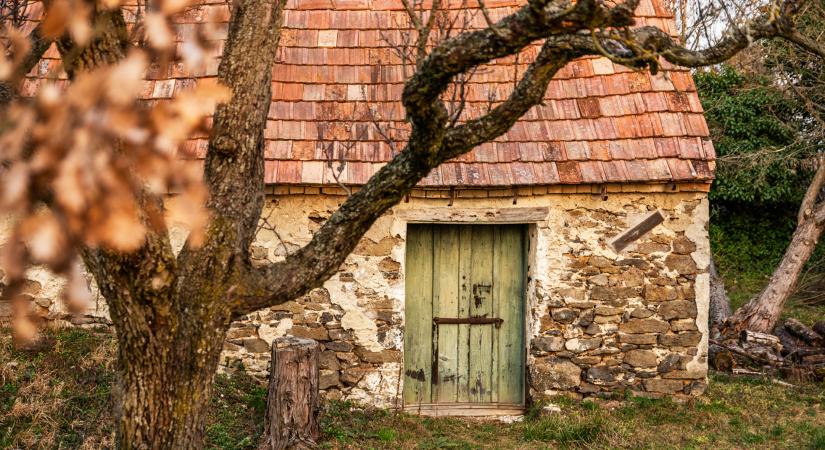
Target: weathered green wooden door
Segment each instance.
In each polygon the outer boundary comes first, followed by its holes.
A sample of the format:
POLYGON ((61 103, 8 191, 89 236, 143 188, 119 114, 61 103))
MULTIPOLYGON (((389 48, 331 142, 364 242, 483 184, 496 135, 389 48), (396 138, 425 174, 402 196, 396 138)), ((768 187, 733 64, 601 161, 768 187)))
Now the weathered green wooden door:
POLYGON ((445 404, 481 406, 518 406, 524 403, 524 291, 526 272, 526 227, 521 225, 426 225, 411 224, 408 228, 406 256, 405 358, 404 405, 422 405, 445 404))

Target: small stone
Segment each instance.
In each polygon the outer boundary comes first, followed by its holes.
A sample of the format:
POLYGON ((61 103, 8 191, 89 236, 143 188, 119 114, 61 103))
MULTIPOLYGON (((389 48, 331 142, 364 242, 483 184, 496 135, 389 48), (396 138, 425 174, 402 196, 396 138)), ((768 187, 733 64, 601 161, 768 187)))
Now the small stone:
POLYGON ((570 288, 566 288, 559 291, 559 295, 560 295, 567 301, 580 301, 584 300, 584 292, 582 289, 570 288))
POLYGON ((603 274, 599 274, 594 276, 590 277, 588 281, 592 284, 598 286, 607 286, 609 282, 607 275, 603 274))
POLYGON ((619 341, 623 343, 639 345, 651 345, 656 344, 658 339, 656 334, 629 334, 619 333, 619 341))
POLYGON ((596 302, 588 301, 582 301, 578 302, 567 302, 567 306, 571 308, 580 309, 590 309, 596 306, 597 304, 596 302))
POLYGON ((294 301, 289 301, 269 308, 274 311, 285 311, 290 312, 294 314, 301 314, 304 310, 303 306, 294 301))
POLYGON ((586 379, 591 383, 598 385, 602 385, 614 382, 616 378, 613 372, 614 372, 615 368, 604 366, 595 366, 588 369, 586 375, 586 379))
POLYGON ((346 385, 351 386, 357 385, 358 383, 370 369, 359 367, 355 367, 344 370, 341 374, 340 381, 346 385))
POLYGON ((319 341, 328 341, 329 337, 328 330, 322 326, 312 327, 308 326, 296 325, 291 328, 288 334, 295 337, 311 339, 319 341))
POLYGON ((336 370, 340 369, 340 364, 338 359, 333 351, 329 350, 320 352, 319 359, 319 367, 322 369, 336 370))
POLYGON ((598 268, 602 268, 610 266, 613 262, 609 259, 601 256, 594 256, 590 258, 589 263, 591 265, 598 268))
POLYGON ((332 341, 328 342, 324 342, 324 346, 328 349, 337 352, 349 352, 353 350, 353 345, 347 342, 341 341, 332 341))
POLYGON ((564 347, 565 341, 562 337, 556 336, 544 336, 532 340, 532 344, 535 349, 540 351, 547 352, 554 352, 561 351, 564 347))
POLYGON ((676 334, 672 334, 660 335, 658 341, 660 345, 671 347, 680 347, 695 346, 700 342, 702 335, 700 332, 681 332, 676 334))
POLYGON ((673 300, 677 299, 677 292, 675 288, 671 286, 659 286, 650 284, 645 286, 644 291, 644 299, 649 302, 660 302, 673 300))
POLYGON ((619 325, 619 331, 626 333, 662 333, 668 331, 670 327, 668 323, 654 318, 650 318, 646 319, 633 319, 619 325))
POLYGON ((670 254, 666 257, 664 262, 667 267, 681 275, 690 274, 695 274, 697 270, 695 262, 691 256, 687 255, 670 254))
POLYGON ((683 370, 686 363, 681 355, 677 354, 668 354, 658 365, 656 370, 660 373, 664 373, 671 372, 675 370, 683 370))
POLYGON ((625 286, 632 287, 640 287, 644 285, 645 276, 643 272, 635 267, 631 267, 622 274, 620 278, 621 283, 625 286))
POLYGON ((578 365, 566 360, 537 361, 529 367, 531 384, 534 388, 541 392, 549 390, 568 390, 579 385, 581 381, 581 369, 578 365))
POLYGON ((584 311, 580 316, 579 319, 576 323, 577 326, 584 328, 588 326, 593 323, 595 316, 595 311, 592 309, 584 311))
POLYGON ((624 354, 624 362, 634 367, 657 367, 657 358, 655 353, 650 350, 632 350, 624 354))
POLYGON ((587 367, 601 363, 602 358, 599 356, 584 356, 580 357, 574 357, 570 360, 581 367, 587 367))
POLYGON ((671 330, 675 332, 682 331, 693 331, 698 330, 695 319, 681 319, 677 320, 671 320, 671 330))
POLYGON ((594 323, 605 324, 612 323, 617 324, 615 323, 620 323, 622 319, 622 316, 618 315, 613 315, 615 316, 598 316, 594 318, 594 323))
POLYGON ((645 242, 637 245, 636 250, 639 253, 647 254, 656 253, 660 253, 669 252, 671 249, 669 245, 653 242, 645 242))
POLYGON ((653 315, 655 313, 654 312, 645 308, 636 308, 630 313, 631 317, 636 318, 647 318, 653 315))
POLYGON ((563 308, 565 309, 555 309, 551 311, 551 315, 553 319, 560 323, 569 324, 573 322, 576 318, 578 314, 576 310, 569 309, 563 308))
POLYGON ((617 261, 618 265, 626 267, 632 267, 641 270, 645 270, 651 267, 649 263, 643 259, 639 258, 628 258, 617 261))
POLYGON ((599 286, 595 286, 590 292, 590 299, 597 301, 609 301, 614 300, 617 298, 616 294, 613 289, 607 287, 599 286))
POLYGON ((388 257, 385 257, 379 262, 378 267, 380 271, 385 272, 398 272, 401 268, 401 264, 388 257))
POLYGON ((673 241, 673 252, 678 254, 685 255, 689 254, 695 251, 696 247, 695 243, 686 237, 687 236, 682 235, 673 241))
POLYGON ((685 300, 678 300, 676 301, 672 301, 661 304, 658 310, 658 314, 665 320, 678 319, 691 319, 696 317, 697 313, 696 305, 694 302, 685 300))
POLYGON ((401 355, 400 351, 396 350, 387 349, 376 352, 370 351, 362 347, 356 347, 355 352, 364 362, 379 364, 393 362, 399 362, 401 359, 401 355))
POLYGON ((265 353, 270 351, 270 345, 265 341, 261 339, 257 338, 252 338, 248 339, 244 339, 243 343, 244 347, 248 351, 252 353, 265 353))
POLYGON ((598 348, 602 342, 602 338, 597 338, 581 339, 575 338, 568 340, 565 344, 565 348, 570 351, 576 353, 580 353, 588 350, 592 350, 598 348))
POLYGON ((613 307, 607 306, 597 306, 595 309, 595 314, 602 316, 610 316, 622 314, 624 312, 624 308, 613 307))
POLYGON ((336 352, 335 355, 341 362, 343 366, 348 367, 357 366, 361 364, 361 361, 359 357, 353 353, 349 352, 336 352))
POLYGON ((649 392, 670 394, 682 391, 684 386, 684 382, 677 380, 667 380, 651 378, 643 381, 645 390, 649 392))
POLYGON ((319 384, 318 388, 322 390, 341 385, 340 384, 339 373, 337 370, 329 370, 321 369, 319 372, 319 378, 318 382, 319 384))
POLYGON ((36 296, 41 292, 42 288, 41 283, 35 280, 25 279, 20 292, 24 294, 27 294, 31 296, 36 296))
MULTIPOLYGON (((340 341, 351 340, 352 336, 350 332, 341 328, 336 328, 332 329, 329 329, 328 333, 331 340, 336 341, 340 341)), ((335 350, 338 351, 350 351, 348 350, 335 350)))

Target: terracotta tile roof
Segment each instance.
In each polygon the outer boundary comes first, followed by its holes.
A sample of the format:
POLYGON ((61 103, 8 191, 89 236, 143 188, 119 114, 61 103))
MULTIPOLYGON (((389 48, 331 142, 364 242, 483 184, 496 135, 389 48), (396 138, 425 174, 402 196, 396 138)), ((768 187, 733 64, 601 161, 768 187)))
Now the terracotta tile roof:
MULTIPOLYGON (((601 57, 576 60, 558 73, 547 90, 544 104, 533 108, 503 136, 433 170, 420 184, 424 186, 487 186, 618 182, 709 181, 713 176, 715 154, 690 72, 664 63, 660 75, 632 71, 601 57)), ((397 51, 408 25, 400 0, 289 0, 277 63, 272 70, 273 99, 265 132, 266 183, 279 184, 362 184, 401 149, 408 130, 400 100, 405 70, 397 51), (388 144, 384 135, 391 137, 395 145, 388 144)), ((491 101, 507 98, 516 72, 522 73, 537 50, 534 45, 518 56, 497 60, 477 72, 466 85, 466 105, 461 119, 480 116, 487 110, 491 101)), ((147 99, 165 99, 191 84, 192 78, 216 75, 220 45, 209 64, 200 73, 188 74, 177 66, 150 74, 143 93, 147 99)), ((202 5, 177 17, 179 37, 195 32, 195 27, 212 15, 225 22, 229 16, 227 3, 208 0, 202 5)), ((671 33, 676 32, 672 17, 660 0, 642 0, 638 11, 639 23, 659 26, 671 33)), ((32 71, 25 87, 30 93, 49 70, 57 65, 57 52, 51 48, 43 62, 32 71)), ((486 0, 494 21, 513 11, 526 0, 486 0)), ((207 137, 197 135, 180 150, 182 158, 204 158, 207 137)), ((470 28, 486 26, 482 15, 470 14, 470 28)), ((449 0, 454 15, 466 0, 449 0)))

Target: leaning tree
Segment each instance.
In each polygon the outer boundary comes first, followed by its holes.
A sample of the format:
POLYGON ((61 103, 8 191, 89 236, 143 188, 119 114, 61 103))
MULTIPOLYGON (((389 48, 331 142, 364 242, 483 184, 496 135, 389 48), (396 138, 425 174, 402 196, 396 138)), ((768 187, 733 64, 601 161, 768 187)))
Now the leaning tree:
MULTIPOLYGON (((676 65, 694 67, 718 64, 760 39, 783 37, 805 46, 792 21, 802 0, 772 1, 751 18, 734 21, 721 39, 702 50, 686 49, 661 28, 634 25, 634 12, 640 0, 531 0, 498 22, 435 42, 429 38, 441 0, 432 0, 421 15, 421 4, 403 0, 421 51, 401 96, 411 131, 402 151, 341 205, 304 246, 278 262, 252 266, 249 253, 264 203, 263 133, 271 97, 271 67, 275 63, 285 0, 235 0, 215 84, 203 83, 165 103, 147 105, 137 102, 145 70, 179 61, 197 66, 215 42, 205 30, 176 52, 171 18, 185 9, 186 0, 163 0, 129 12, 129 26, 120 0, 51 0, 43 2, 42 21, 27 35, 9 25, 3 31, 8 50, 0 63, 0 76, 7 80, 3 88, 2 146, 0 150, 0 206, 15 218, 12 238, 3 246, 7 298, 18 298, 26 265, 42 264, 69 275, 68 304, 83 300, 74 255, 79 255, 108 303, 118 342, 118 445, 122 448, 201 448, 205 411, 224 338, 232 320, 256 310, 295 299, 331 277, 374 221, 400 200, 433 168, 505 133, 531 107, 541 102, 550 79, 566 64, 585 55, 600 55, 637 70, 659 71, 660 57, 676 65), (480 66, 537 44, 541 48, 508 95, 479 117, 461 121, 451 120, 443 96, 456 79, 480 66), (174 148, 212 116, 204 168, 200 175, 176 168, 174 148), (56 80, 31 93, 21 81, 54 41, 69 81, 56 80), (193 227, 181 251, 174 252, 164 218, 171 215, 193 227), (164 205, 164 194, 175 191, 188 200, 164 205), (192 204, 203 198, 208 219, 192 204)), ((19 340, 31 335, 32 325, 20 311, 14 321, 19 340)), ((8 14, 5 21, 10 25, 19 15, 8 14)))

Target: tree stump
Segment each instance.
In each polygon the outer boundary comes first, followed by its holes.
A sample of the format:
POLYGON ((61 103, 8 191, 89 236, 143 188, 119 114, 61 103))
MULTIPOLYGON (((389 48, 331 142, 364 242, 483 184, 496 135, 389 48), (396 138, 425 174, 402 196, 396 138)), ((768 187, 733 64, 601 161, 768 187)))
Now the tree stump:
POLYGON ((263 439, 259 448, 261 450, 304 449, 315 448, 320 433, 318 418, 320 408, 319 395, 319 344, 314 340, 291 337, 284 337, 273 340, 271 365, 263 439))

